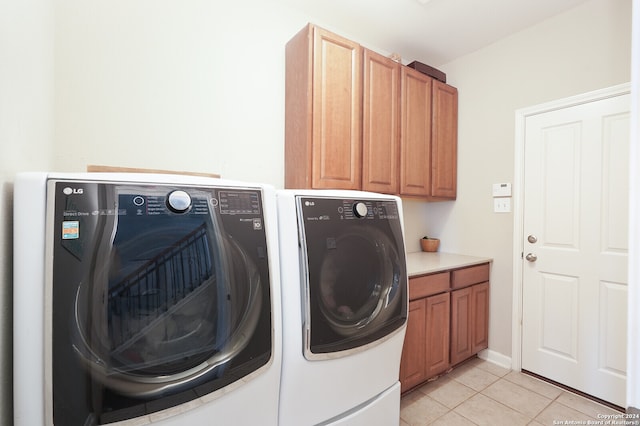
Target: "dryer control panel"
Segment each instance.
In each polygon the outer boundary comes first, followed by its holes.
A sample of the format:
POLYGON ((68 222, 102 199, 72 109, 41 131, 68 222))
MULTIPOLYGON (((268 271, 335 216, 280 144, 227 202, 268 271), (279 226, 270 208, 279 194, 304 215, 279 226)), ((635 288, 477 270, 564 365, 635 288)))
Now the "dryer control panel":
POLYGON ((303 198, 300 203, 303 213, 303 217, 305 221, 357 220, 400 220, 397 204, 394 200, 354 199, 334 199, 312 198, 314 199, 303 198))

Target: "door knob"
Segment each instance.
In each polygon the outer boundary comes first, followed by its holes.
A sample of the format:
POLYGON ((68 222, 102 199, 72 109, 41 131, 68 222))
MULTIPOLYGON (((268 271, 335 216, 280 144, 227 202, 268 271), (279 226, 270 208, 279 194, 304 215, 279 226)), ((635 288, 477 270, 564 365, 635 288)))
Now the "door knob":
POLYGON ((537 259, 537 255, 536 255, 532 253, 528 253, 525 257, 526 260, 530 262, 535 262, 537 259))
POLYGON ((537 238, 536 236, 532 234, 533 235, 529 235, 527 239, 529 243, 534 244, 537 242, 537 238))

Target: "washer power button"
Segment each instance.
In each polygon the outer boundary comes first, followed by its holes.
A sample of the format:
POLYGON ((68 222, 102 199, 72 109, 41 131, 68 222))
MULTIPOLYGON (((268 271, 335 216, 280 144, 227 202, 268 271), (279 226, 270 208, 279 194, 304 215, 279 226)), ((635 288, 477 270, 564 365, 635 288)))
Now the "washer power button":
POLYGON ((356 202, 353 207, 353 211, 356 217, 360 218, 365 217, 367 216, 368 210, 367 205, 363 202, 356 202))
POLYGON ((167 201, 167 205, 170 210, 177 213, 183 213, 189 210, 191 206, 191 199, 190 195, 186 192, 181 190, 175 190, 168 195, 167 201))

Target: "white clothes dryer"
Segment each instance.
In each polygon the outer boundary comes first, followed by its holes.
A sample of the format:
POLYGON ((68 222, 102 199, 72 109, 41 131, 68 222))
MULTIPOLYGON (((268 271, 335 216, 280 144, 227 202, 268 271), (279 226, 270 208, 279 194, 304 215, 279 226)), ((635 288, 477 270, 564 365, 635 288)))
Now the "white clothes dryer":
POLYGON ((277 191, 283 300, 283 362, 280 403, 280 425, 285 426, 326 425, 399 425, 400 403, 399 368, 406 325, 408 302, 408 284, 403 229, 401 199, 393 196, 353 191, 297 190, 277 191))
POLYGON ((277 241, 276 192, 269 186, 198 177, 170 175, 93 173, 75 174, 29 173, 16 176, 14 206, 14 418, 15 426, 51 425, 66 426, 155 424, 164 426, 225 424, 242 425, 277 425, 281 356, 281 301, 277 241))

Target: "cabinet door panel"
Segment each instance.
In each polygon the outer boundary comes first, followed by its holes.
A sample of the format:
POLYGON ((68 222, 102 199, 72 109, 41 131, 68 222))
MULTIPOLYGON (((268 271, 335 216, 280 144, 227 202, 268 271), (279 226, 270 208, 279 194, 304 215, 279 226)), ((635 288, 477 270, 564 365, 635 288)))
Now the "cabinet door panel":
POLYGON ((312 186, 318 188, 359 189, 361 184, 361 122, 362 58, 360 45, 314 26, 313 81, 313 139, 312 186))
POLYGON ((401 114, 402 118, 400 142, 401 146, 401 164, 400 193, 404 195, 428 196, 431 188, 431 180, 430 176, 431 162, 430 140, 431 136, 431 101, 432 79, 414 70, 407 68, 403 68, 401 82, 401 114))
POLYGON ((426 326, 425 322, 426 302, 425 298, 409 302, 409 309, 407 325, 401 360, 400 371, 401 391, 403 392, 413 387, 422 382, 426 379, 425 373, 426 369, 426 354, 424 348, 424 343, 426 340, 426 326))
POLYGON ((312 26, 308 25, 299 32, 286 44, 285 53, 285 188, 310 188, 312 184, 311 174, 312 154, 312 102, 313 36, 312 26))
POLYGON ((399 100, 400 78, 400 64, 386 57, 371 51, 364 49, 363 108, 363 190, 386 193, 396 194, 398 190, 399 141, 399 100))
POLYGON ((451 292, 451 364, 454 365, 468 358, 472 355, 472 326, 471 322, 472 294, 471 286, 463 289, 451 292))
POLYGON ((438 295, 426 298, 426 374, 427 378, 432 377, 444 371, 449 367, 450 311, 450 293, 443 293, 438 295))
POLYGON ((488 347, 488 327, 489 305, 489 282, 472 286, 472 314, 473 322, 472 345, 472 353, 476 353, 488 347))
POLYGON ((431 196, 437 198, 455 199, 457 190, 457 128, 458 96, 457 89, 438 81, 433 81, 433 90, 432 130, 431 145, 431 153, 432 157, 431 166, 432 170, 431 181, 431 196))

